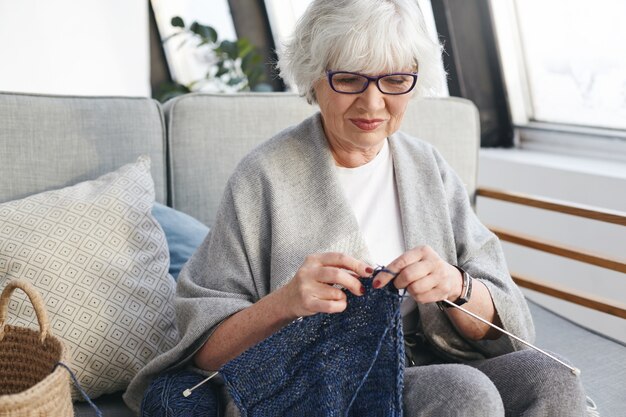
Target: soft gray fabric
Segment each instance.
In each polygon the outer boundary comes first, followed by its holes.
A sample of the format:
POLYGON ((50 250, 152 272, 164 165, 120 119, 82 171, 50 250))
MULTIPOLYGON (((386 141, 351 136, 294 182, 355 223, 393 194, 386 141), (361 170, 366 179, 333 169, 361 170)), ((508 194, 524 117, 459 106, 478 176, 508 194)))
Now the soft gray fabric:
POLYGON ((491 380, 479 371, 469 366, 457 364, 436 364, 432 365, 405 368, 403 400, 405 417, 422 417, 443 416, 466 417, 504 417, 504 407, 497 389, 491 380))
MULTIPOLYGON (((320 115, 316 114, 295 127, 286 130, 256 149, 243 160, 229 181, 214 225, 209 236, 183 269, 179 277, 176 302, 177 318, 182 339, 178 346, 150 363, 131 384, 124 397, 131 408, 137 408, 149 380, 164 369, 187 359, 198 349, 218 323, 289 281, 308 254, 335 250, 371 262, 376 261, 367 250, 354 217, 335 177, 334 163, 323 132, 320 115)), ((431 145, 397 132, 389 138, 400 202, 406 248, 428 244, 448 262, 460 265, 490 289, 504 327, 528 341, 533 339, 533 325, 523 297, 506 272, 506 267, 497 238, 480 223, 473 212, 463 184, 431 145)), ((490 342, 470 343, 458 334, 445 314, 433 304, 419 306, 426 335, 441 353, 453 359, 479 359, 512 351, 517 348, 506 336, 490 342)))
MULTIPOLYGON (((567 368, 548 357, 534 350, 526 349, 471 364, 488 377, 495 385, 502 399, 507 417, 582 417, 586 415, 585 391, 579 377, 575 375, 567 368)), ((565 363, 569 362, 566 358, 560 357, 565 363)))
POLYGON ((569 359, 572 364, 581 370, 581 378, 589 396, 595 401, 601 416, 626 416, 626 397, 625 393, 626 379, 626 346, 590 331, 557 315, 529 300, 529 305, 536 325, 537 337, 537 346, 555 352, 569 359))
MULTIPOLYGON (((214 223, 219 201, 227 181, 238 161, 254 147, 284 129, 298 123, 315 112, 316 108, 308 105, 302 98, 294 94, 280 93, 240 93, 235 95, 213 94, 188 94, 170 101, 164 107, 168 128, 169 141, 172 207, 191 215, 210 226, 214 223)), ((470 101, 457 98, 411 99, 403 120, 402 130, 410 135, 421 138, 433 144, 459 175, 469 193, 473 197, 476 179, 479 135, 478 111, 470 101)))
POLYGON ((580 379, 560 364, 533 350, 527 349, 506 354, 467 365, 453 364, 436 364, 406 368, 405 373, 404 404, 405 417, 456 416, 454 417, 505 417, 582 417, 585 412, 585 394, 580 379))
POLYGON ((165 132, 162 113, 158 102, 148 98, 112 97, 81 97, 4 93, 0 92, 0 179, 0 203, 24 197, 31 194, 72 185, 85 180, 90 180, 136 160, 139 155, 145 154, 150 156, 152 163, 151 171, 155 184, 156 199, 160 202, 166 202, 165 177, 165 132))

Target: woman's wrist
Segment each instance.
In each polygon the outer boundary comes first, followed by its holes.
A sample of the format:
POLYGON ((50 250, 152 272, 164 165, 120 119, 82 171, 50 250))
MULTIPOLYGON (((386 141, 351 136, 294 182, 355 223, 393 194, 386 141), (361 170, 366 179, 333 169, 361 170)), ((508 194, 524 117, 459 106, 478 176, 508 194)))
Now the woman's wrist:
POLYGON ((271 298, 272 305, 276 307, 276 316, 279 321, 290 322, 299 318, 301 316, 292 308, 292 298, 289 293, 288 284, 279 288, 273 292, 266 296, 267 297, 271 298))
POLYGON ((463 292, 463 287, 464 279, 463 274, 459 268, 453 265, 449 264, 448 265, 450 273, 453 277, 452 279, 453 285, 453 290, 447 298, 448 301, 454 302, 458 300, 462 296, 463 292))

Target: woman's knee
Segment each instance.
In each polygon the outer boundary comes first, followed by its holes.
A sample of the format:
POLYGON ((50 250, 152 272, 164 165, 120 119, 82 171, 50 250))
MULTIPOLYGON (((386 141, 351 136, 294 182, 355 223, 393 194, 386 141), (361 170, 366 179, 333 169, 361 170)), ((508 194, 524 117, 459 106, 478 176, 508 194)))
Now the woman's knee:
MULTIPOLYGON (((542 354, 533 350, 523 350, 486 361, 478 368, 489 376, 499 389, 506 408, 512 414, 524 412, 528 415, 573 416, 583 415, 585 408, 585 393, 580 378, 565 366, 542 354)), ((560 358, 567 363, 566 359, 560 358)))
POLYGON ((404 405, 407 417, 428 416, 504 416, 503 404, 496 386, 490 380, 486 375, 474 368, 465 365, 448 364, 444 365, 432 365, 405 369, 404 405), (422 368, 430 368, 426 370, 422 368))
MULTIPOLYGON (((518 351, 520 363, 516 366, 521 369, 523 374, 522 382, 528 395, 543 405, 541 406, 555 416, 562 415, 574 416, 583 414, 585 401, 585 394, 580 377, 572 372, 569 368, 540 353, 533 350, 518 351), (564 414, 559 414, 556 410, 564 410, 564 414)), ((568 363, 565 358, 560 358, 563 362, 568 363)))

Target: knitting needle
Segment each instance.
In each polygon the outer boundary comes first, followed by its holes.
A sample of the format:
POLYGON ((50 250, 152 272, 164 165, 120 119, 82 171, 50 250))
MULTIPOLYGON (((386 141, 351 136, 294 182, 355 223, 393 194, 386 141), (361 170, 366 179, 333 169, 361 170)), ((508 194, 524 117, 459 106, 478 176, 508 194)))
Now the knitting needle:
POLYGON ((207 382, 211 379, 218 374, 218 372, 214 372, 202 381, 197 384, 193 387, 187 389, 183 391, 183 396, 186 397, 190 396, 195 389, 207 382))
POLYGON ((579 376, 581 373, 580 369, 570 366, 554 356, 543 350, 526 341, 503 329, 492 323, 473 313, 462 307, 461 307, 446 299, 441 301, 446 303, 450 306, 458 309, 462 311, 476 319, 492 327, 522 343, 530 347, 552 359, 558 362, 566 367, 571 370, 574 375, 579 376))

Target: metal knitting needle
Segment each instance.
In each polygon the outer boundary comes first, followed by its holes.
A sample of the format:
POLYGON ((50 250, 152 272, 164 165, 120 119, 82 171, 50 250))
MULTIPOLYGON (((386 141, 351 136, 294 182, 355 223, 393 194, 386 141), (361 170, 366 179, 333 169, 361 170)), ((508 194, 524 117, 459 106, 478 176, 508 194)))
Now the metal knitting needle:
POLYGON ((195 389, 207 382, 211 379, 218 374, 218 372, 214 372, 202 381, 197 384, 193 387, 187 389, 183 391, 183 396, 186 397, 190 396, 195 389))
POLYGON ((461 307, 446 299, 441 301, 446 303, 450 306, 458 309, 462 311, 476 319, 503 333, 528 346, 556 361, 571 370, 574 375, 579 376, 581 373, 580 369, 570 366, 554 356, 543 350, 526 341, 503 329, 492 323, 473 313, 462 307, 461 307))

